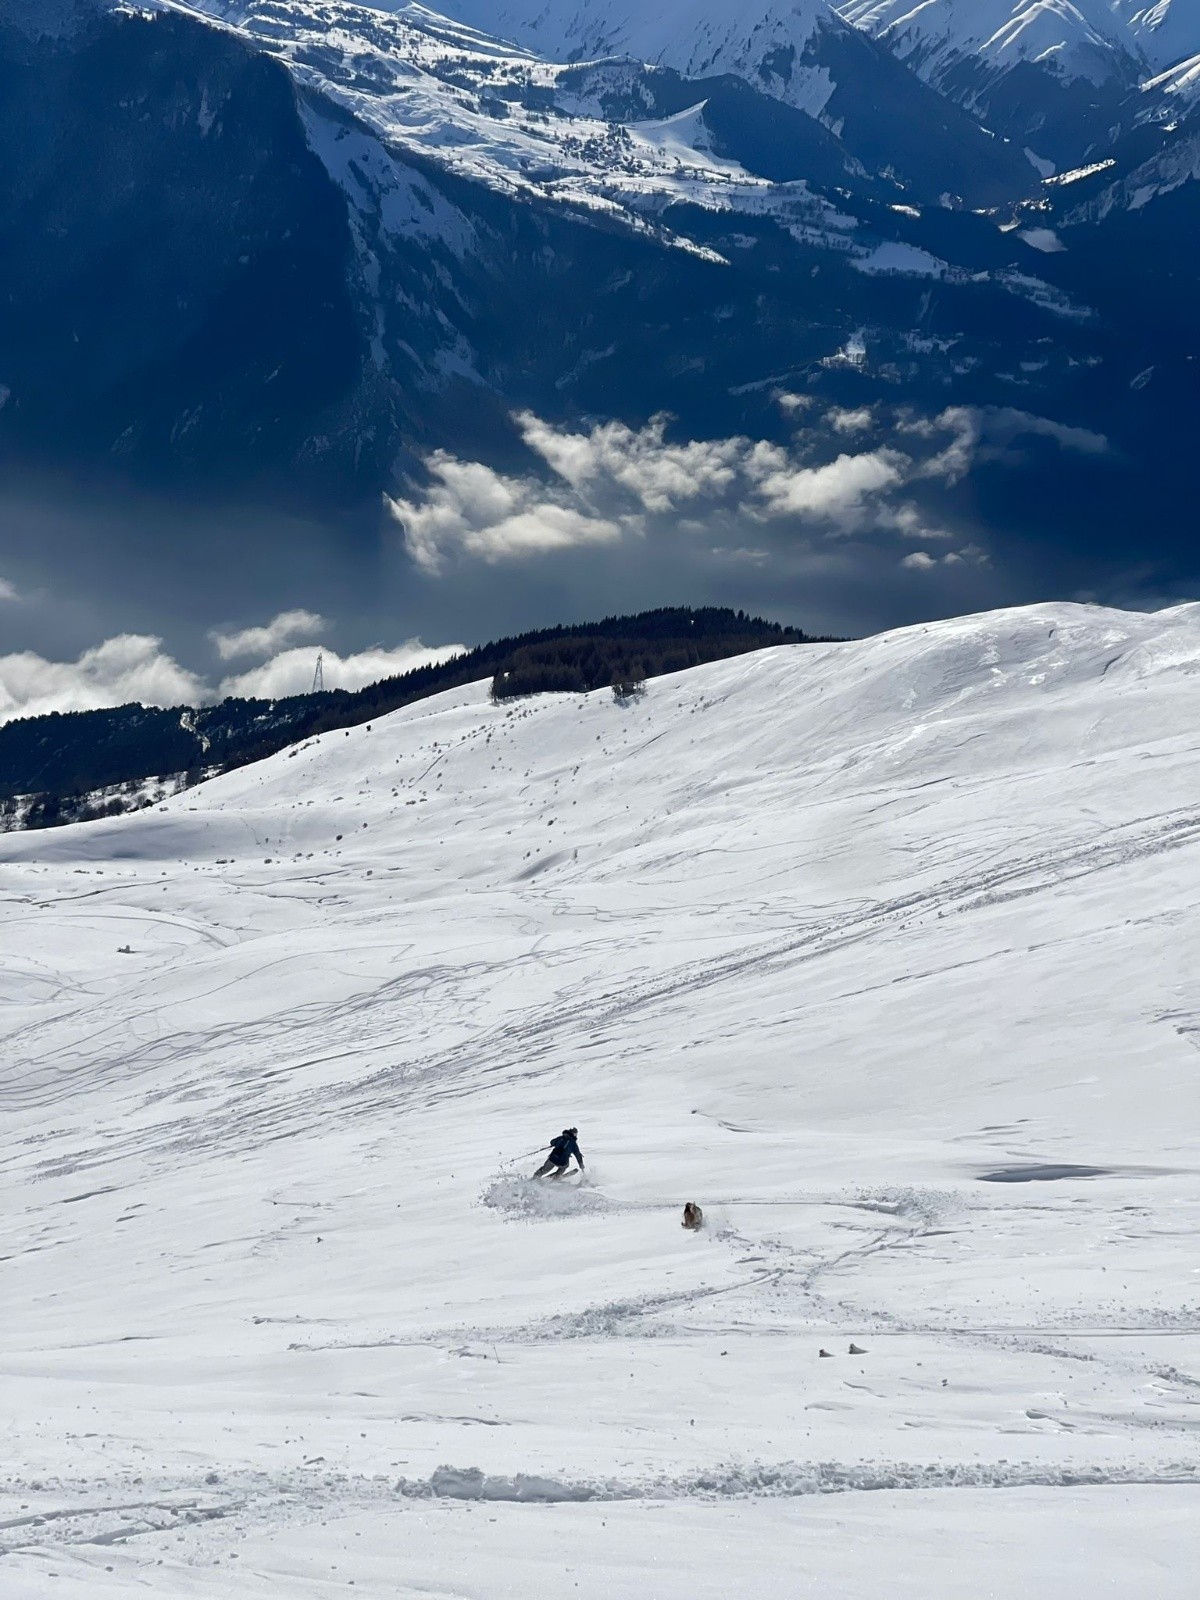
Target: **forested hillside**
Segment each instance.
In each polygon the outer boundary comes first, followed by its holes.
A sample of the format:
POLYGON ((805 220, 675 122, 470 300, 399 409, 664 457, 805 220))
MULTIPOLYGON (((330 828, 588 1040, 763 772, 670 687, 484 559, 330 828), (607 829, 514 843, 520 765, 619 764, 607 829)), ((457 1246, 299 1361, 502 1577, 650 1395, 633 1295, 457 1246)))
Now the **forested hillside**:
POLYGON ((161 709, 139 705, 21 719, 0 727, 0 829, 50 826, 133 809, 158 797, 154 779, 174 789, 266 757, 312 735, 363 723, 442 691, 490 677, 497 699, 544 691, 585 692, 610 685, 625 690, 648 678, 775 645, 812 642, 804 632, 723 608, 665 608, 586 624, 553 627, 484 644, 443 663, 423 667, 354 692, 336 690, 269 701, 228 699, 216 706, 161 709))

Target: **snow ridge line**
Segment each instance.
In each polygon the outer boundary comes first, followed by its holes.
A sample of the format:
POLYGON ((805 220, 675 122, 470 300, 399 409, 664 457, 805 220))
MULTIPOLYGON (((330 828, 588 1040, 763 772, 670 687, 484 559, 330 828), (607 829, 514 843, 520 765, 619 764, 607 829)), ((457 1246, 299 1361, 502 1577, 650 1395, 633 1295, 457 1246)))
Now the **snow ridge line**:
POLYGON ((589 1501, 794 1498, 835 1493, 975 1488, 1069 1487, 1119 1485, 1200 1485, 1200 1462, 1167 1462, 1157 1469, 1139 1466, 1049 1468, 1031 1463, 865 1463, 850 1466, 827 1462, 719 1467, 690 1475, 631 1484, 612 1479, 564 1481, 537 1474, 493 1475, 476 1468, 439 1467, 425 1480, 399 1479, 394 1491, 403 1498, 546 1504, 589 1501))

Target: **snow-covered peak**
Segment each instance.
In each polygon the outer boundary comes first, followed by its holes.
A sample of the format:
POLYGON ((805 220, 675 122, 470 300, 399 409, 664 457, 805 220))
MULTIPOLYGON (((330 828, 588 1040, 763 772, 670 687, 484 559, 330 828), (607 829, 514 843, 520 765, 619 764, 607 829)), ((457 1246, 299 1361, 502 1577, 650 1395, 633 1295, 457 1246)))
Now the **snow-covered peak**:
POLYGON ((691 78, 727 73, 750 78, 800 108, 818 112, 831 94, 832 83, 819 66, 801 60, 822 28, 840 29, 843 25, 826 0, 769 0, 749 7, 734 0, 670 0, 653 7, 634 0, 448 0, 447 11, 472 25, 509 36, 556 59, 591 59, 619 55, 674 69, 691 78))
POLYGON ((1159 0, 1153 4, 1146 4, 1144 0, 1116 0, 1116 7, 1124 16, 1129 30, 1145 58, 1157 69, 1166 69, 1200 53, 1200 4, 1195 0, 1159 0))
POLYGON ((1161 72, 1200 51, 1200 5, 1194 0, 1161 0, 1149 6, 1142 0, 844 0, 836 7, 844 19, 889 43, 900 54, 932 65, 931 77, 955 60, 975 56, 997 70, 1028 60, 1056 68, 1065 78, 1085 77, 1098 82, 1133 63, 1161 72))
POLYGON ((915 0, 849 0, 839 8, 843 18, 888 42, 902 57, 910 57, 934 79, 955 61, 974 56, 992 69, 1003 70, 1028 60, 1050 68, 1068 79, 1080 77, 1099 82, 1120 71, 1136 49, 1124 20, 1106 0, 915 0))

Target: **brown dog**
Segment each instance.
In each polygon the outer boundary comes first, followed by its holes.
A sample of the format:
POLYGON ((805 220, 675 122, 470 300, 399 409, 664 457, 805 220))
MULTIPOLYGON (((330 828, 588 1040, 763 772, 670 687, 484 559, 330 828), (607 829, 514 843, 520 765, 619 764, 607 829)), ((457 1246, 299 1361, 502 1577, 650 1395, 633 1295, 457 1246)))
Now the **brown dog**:
POLYGON ((685 1229, 698 1230, 703 1226, 703 1215, 701 1207, 690 1201, 684 1205, 682 1225, 685 1229))

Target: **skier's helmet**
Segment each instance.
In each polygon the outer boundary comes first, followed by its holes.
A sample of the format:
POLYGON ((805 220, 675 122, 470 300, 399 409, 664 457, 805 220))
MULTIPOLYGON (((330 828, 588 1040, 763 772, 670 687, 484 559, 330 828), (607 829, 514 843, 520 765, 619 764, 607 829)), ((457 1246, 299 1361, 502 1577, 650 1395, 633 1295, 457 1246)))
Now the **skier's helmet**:
POLYGON ((572 1139, 577 1137, 578 1131, 576 1128, 568 1128, 563 1131, 563 1137, 572 1138, 572 1139))

